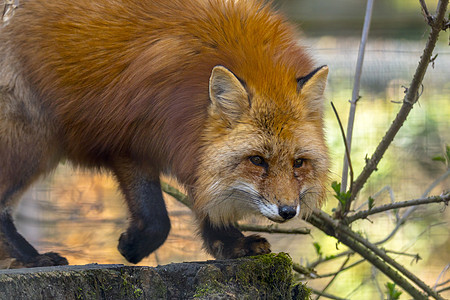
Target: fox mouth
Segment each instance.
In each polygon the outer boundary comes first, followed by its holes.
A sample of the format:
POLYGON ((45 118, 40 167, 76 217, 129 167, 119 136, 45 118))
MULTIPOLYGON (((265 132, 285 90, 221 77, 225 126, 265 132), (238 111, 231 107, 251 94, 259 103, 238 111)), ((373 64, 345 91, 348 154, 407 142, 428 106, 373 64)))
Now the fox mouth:
POLYGON ((281 224, 287 222, 288 220, 280 218, 276 218, 276 219, 271 217, 265 216, 267 218, 271 221, 277 223, 281 224))

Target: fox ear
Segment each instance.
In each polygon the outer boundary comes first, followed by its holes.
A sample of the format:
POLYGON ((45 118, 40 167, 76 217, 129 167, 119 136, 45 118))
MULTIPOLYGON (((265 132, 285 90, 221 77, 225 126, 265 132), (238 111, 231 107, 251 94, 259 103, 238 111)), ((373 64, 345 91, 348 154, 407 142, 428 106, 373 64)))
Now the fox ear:
POLYGON ((209 94, 213 111, 221 114, 230 121, 237 121, 245 110, 250 107, 248 94, 243 84, 233 73, 223 66, 215 66, 212 71, 209 82, 209 94))
POLYGON ((301 96, 307 101, 311 114, 321 116, 323 108, 323 96, 325 89, 327 80, 328 72, 328 66, 322 66, 317 68, 304 77, 297 78, 297 89, 301 96))

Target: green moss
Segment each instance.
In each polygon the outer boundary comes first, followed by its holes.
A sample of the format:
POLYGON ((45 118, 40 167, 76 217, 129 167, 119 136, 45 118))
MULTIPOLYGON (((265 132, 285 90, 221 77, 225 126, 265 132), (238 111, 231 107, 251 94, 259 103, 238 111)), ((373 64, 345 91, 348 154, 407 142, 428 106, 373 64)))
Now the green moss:
POLYGON ((134 292, 134 296, 137 298, 141 297, 143 294, 143 290, 139 288, 135 288, 134 292))
POLYGON ((212 282, 200 285, 197 287, 194 296, 194 298, 206 298, 210 297, 214 294, 222 294, 225 289, 224 285, 216 281, 212 281, 212 282))
POLYGON ((224 278, 221 270, 217 267, 210 265, 206 265, 208 266, 203 267, 197 272, 195 280, 197 285, 196 292, 195 290, 194 298, 206 298, 210 297, 215 294, 221 294, 227 287, 222 283, 224 278))
POLYGON ((130 275, 127 273, 122 272, 121 277, 122 281, 121 285, 120 292, 122 296, 132 296, 135 298, 139 298, 143 296, 143 291, 140 287, 139 288, 140 282, 136 282, 132 275, 130 275))
POLYGON ((288 254, 282 253, 276 254, 272 253, 270 254, 257 256, 248 258, 242 258, 245 262, 239 265, 236 274, 236 279, 238 282, 244 289, 251 290, 257 289, 257 292, 263 295, 271 291, 271 298, 278 298, 289 299, 290 297, 289 291, 292 284, 292 260, 288 254))
POLYGON ((312 290, 308 288, 305 284, 301 283, 298 283, 292 286, 291 296, 293 300, 306 300, 311 299, 312 294, 312 290))

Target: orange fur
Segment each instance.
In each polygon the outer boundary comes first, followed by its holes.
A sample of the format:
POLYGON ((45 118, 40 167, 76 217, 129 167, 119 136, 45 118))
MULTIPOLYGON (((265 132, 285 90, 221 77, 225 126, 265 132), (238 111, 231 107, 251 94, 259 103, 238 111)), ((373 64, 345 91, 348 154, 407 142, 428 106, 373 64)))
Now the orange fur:
MULTIPOLYGON (((13 155, 10 147, 0 147, 0 153, 12 161, 29 156, 39 160, 27 182, 16 186, 14 192, 25 189, 37 175, 50 171, 60 159, 67 158, 77 165, 115 170, 130 162, 152 178, 163 172, 172 174, 185 184, 193 198, 195 211, 201 220, 208 216, 213 224, 229 224, 250 211, 257 212, 246 200, 232 196, 235 185, 250 185, 267 201, 276 205, 296 205, 299 201, 305 204, 302 209, 305 214, 321 205, 324 194, 328 163, 323 133, 321 99, 328 69, 323 69, 299 90, 297 79, 313 71, 313 64, 306 52, 298 43, 296 30, 283 16, 258 0, 159 0, 153 1, 131 0, 67 1, 26 0, 0 34, 0 53, 4 59, 0 64, 0 85, 23 87, 26 95, 14 95, 22 101, 0 100, 0 107, 6 111, 19 110, 18 101, 26 111, 19 114, 32 116, 27 124, 38 131, 29 144, 38 143, 40 151, 20 143, 23 154, 13 155), (236 89, 232 97, 242 97, 228 108, 214 103, 209 80, 214 66, 225 66, 224 70, 217 69, 218 94, 222 84, 236 89), (265 158, 270 167, 266 170, 251 163, 247 157, 259 155, 265 158), (303 168, 293 169, 292 164, 297 157, 306 160, 303 168)), ((12 114, 6 113, 0 120, 0 142, 12 140, 11 126, 12 114)), ((3 185, 8 186, 6 175, 16 177, 27 171, 0 172, 0 194, 3 185)), ((124 182, 135 176, 131 168, 124 177, 124 182)), ((1 205, 9 207, 9 199, 1 205)), ((4 162, 3 167, 13 168, 4 162)))

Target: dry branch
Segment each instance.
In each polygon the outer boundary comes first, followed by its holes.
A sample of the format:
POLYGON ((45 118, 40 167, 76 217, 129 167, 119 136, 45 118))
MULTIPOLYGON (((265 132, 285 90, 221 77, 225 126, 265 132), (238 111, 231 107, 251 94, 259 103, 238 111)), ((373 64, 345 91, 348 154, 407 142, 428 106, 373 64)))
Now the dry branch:
POLYGON ((349 224, 359 219, 363 219, 367 218, 367 216, 394 209, 403 208, 412 206, 444 202, 447 206, 450 199, 450 193, 447 193, 442 196, 434 196, 425 198, 417 199, 406 201, 392 203, 372 208, 372 209, 359 212, 351 216, 345 218, 343 221, 345 224, 349 224))
POLYGON ((436 299, 444 299, 422 281, 390 257, 382 250, 377 247, 351 230, 348 226, 342 224, 325 213, 321 211, 315 211, 308 221, 317 228, 321 230, 328 235, 336 238, 345 245, 363 257, 376 267, 400 286, 415 299, 427 299, 427 296, 425 295, 410 283, 404 276, 413 282, 429 295, 436 299))
POLYGON ((353 200, 364 185, 374 170, 377 168, 378 164, 399 130, 401 128, 414 105, 417 101, 419 97, 419 91, 425 74, 431 59, 440 31, 445 29, 445 24, 444 20, 449 0, 440 0, 437 8, 436 15, 433 19, 431 25, 431 30, 424 50, 413 78, 404 98, 402 106, 393 122, 371 157, 367 162, 362 172, 355 181, 351 191, 352 194, 351 199, 353 200))
POLYGON ((296 228, 292 229, 286 228, 288 229, 279 228, 278 226, 274 225, 261 226, 248 224, 237 224, 236 227, 242 231, 262 232, 269 233, 293 234, 310 234, 310 229, 308 228, 296 228))

